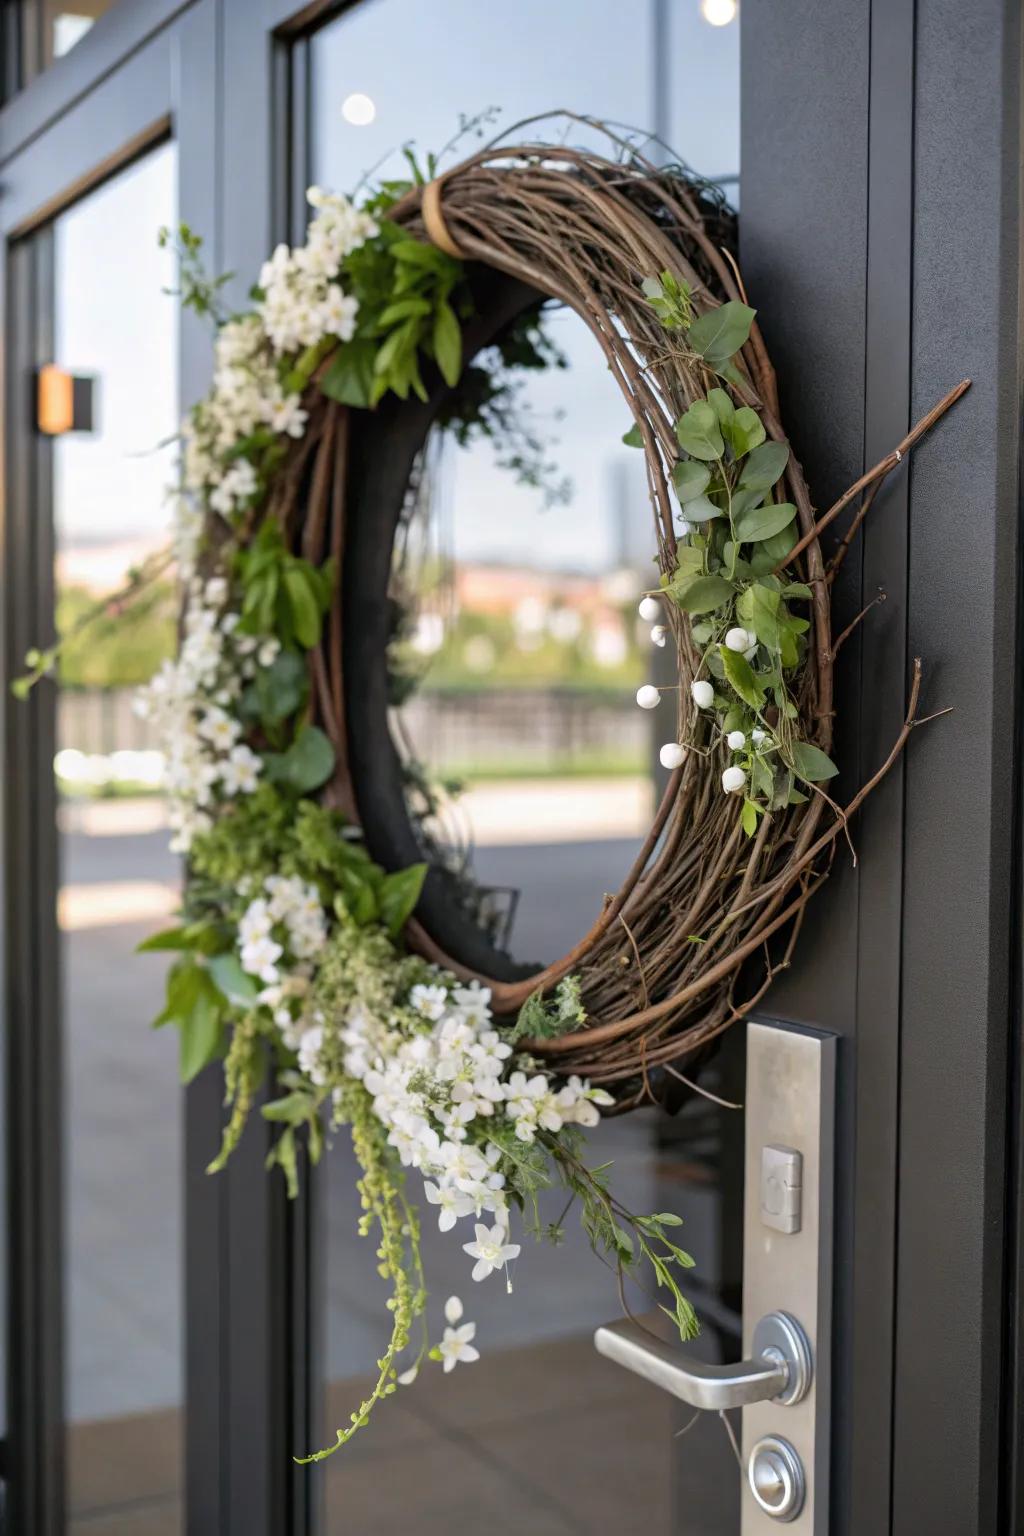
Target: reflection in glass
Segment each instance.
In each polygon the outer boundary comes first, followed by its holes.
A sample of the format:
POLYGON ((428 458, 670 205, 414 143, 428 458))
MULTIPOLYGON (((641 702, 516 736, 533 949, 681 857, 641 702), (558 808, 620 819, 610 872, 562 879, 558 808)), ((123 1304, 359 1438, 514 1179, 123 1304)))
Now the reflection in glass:
POLYGON ((633 695, 652 667, 649 628, 637 618, 637 597, 653 580, 654 539, 641 457, 620 442, 628 411, 584 322, 568 310, 552 307, 541 320, 554 362, 545 371, 513 374, 512 424, 496 441, 459 444, 440 429, 420 471, 396 548, 392 593, 402 624, 391 655, 394 736, 405 761, 411 809, 424 828, 428 854, 447 863, 456 891, 496 944, 521 962, 544 965, 569 949, 598 911, 603 891, 616 889, 635 855, 652 815, 651 717, 637 710, 633 695))
POLYGON ((42 6, 43 18, 43 39, 45 54, 45 64, 68 53, 92 27, 97 19, 110 8, 114 0, 45 0, 42 6))
MULTIPOLYGON (((576 941, 627 864, 651 811, 652 721, 632 703, 637 683, 657 674, 635 597, 651 581, 652 533, 641 464, 619 445, 627 413, 582 322, 556 309, 547 324, 570 367, 530 376, 522 397, 550 446, 551 482, 571 481, 572 497, 555 501, 517 482, 488 443, 432 445, 396 558, 393 590, 405 621, 392 661, 396 687, 409 671, 420 684, 392 713, 392 733, 410 764, 423 763, 430 795, 448 777, 466 781, 462 795, 441 798, 434 830, 450 852, 471 851, 467 868, 491 901, 482 914, 519 960, 546 961, 576 941)), ((510 1298, 497 1276, 475 1285, 459 1231, 441 1234, 429 1206, 423 1224, 432 1335, 439 1336, 446 1296, 461 1296, 482 1358, 406 1388, 323 1469, 329 1531, 391 1536, 396 1531, 611 1535, 622 1531, 737 1536, 740 1474, 721 1422, 703 1419, 677 1440, 688 1413, 594 1354, 591 1331, 620 1308, 614 1279, 595 1259, 569 1213, 561 1248, 525 1241, 510 1298)), ((710 26, 693 3, 525 0, 500 15, 473 0, 362 0, 312 39, 313 181, 351 191, 365 172, 403 174, 398 148, 411 139, 420 155, 447 144, 460 114, 500 107, 485 135, 557 106, 662 131, 695 168, 734 187, 738 163, 738 26, 710 26)), ((678 1211, 697 1266, 694 1294, 706 1331, 696 1347, 714 1358, 736 1357, 743 1116, 694 1096, 675 1118, 642 1114, 604 1122, 589 1143, 594 1162, 614 1159, 616 1188, 634 1208, 678 1211)), ((327 1165, 327 1431, 346 1419, 384 1342, 373 1246, 353 1235, 358 1214, 354 1161, 341 1132, 327 1165)), ((742 1100, 742 1041, 738 1032, 702 1070, 701 1081, 730 1101, 742 1100)), ((630 1304, 656 1319, 653 1298, 635 1293, 630 1304)), ((453 155, 479 144, 471 129, 453 155)))
MULTIPOLYGON (((161 1007, 164 958, 132 955, 138 941, 166 923, 178 900, 178 868, 167 852, 164 809, 153 791, 160 765, 131 706, 132 691, 174 647, 174 599, 170 584, 156 584, 130 612, 111 611, 63 654, 58 699, 58 773, 62 881, 59 894, 65 1043, 66 1377, 70 1521, 74 1531, 133 1517, 143 1503, 162 1533, 178 1530, 181 1373, 180 1244, 180 1105, 173 1037, 145 1028, 161 1007)), ((162 291, 174 281, 167 257, 156 249, 156 231, 175 219, 175 154, 166 146, 75 206, 55 223, 56 354, 62 366, 95 379, 94 431, 53 440, 58 628, 65 633, 166 540, 167 514, 163 491, 173 472, 168 449, 153 449, 174 434, 178 417, 175 307, 162 291)))

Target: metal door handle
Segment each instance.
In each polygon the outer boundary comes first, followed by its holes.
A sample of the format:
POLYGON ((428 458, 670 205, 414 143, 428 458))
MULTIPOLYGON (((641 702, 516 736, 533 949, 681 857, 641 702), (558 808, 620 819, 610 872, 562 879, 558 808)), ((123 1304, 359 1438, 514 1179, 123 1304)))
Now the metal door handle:
POLYGON ((629 1319, 598 1327, 594 1340, 597 1351, 695 1408, 718 1411, 770 1399, 782 1405, 793 1405, 806 1395, 812 1379, 812 1357, 809 1342, 799 1323, 787 1313, 777 1311, 766 1314, 757 1324, 752 1339, 753 1357, 733 1365, 713 1365, 689 1357, 673 1346, 661 1341, 629 1319))

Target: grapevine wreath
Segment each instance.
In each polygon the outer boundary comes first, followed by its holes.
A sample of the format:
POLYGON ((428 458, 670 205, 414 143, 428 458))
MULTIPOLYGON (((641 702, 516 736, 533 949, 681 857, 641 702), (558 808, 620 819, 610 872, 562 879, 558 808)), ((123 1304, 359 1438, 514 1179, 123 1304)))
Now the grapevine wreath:
MULTIPOLYGON (((679 1280, 691 1260, 674 1239, 678 1216, 625 1211, 602 1170, 587 1167, 584 1131, 600 1117, 666 1098, 692 1055, 752 1008, 792 953, 807 902, 822 883, 848 819, 893 763, 919 719, 920 665, 915 662, 905 722, 884 764, 844 805, 827 793, 834 717, 831 583, 882 480, 966 387, 963 382, 820 518, 782 426, 775 377, 733 254, 734 219, 717 192, 677 165, 657 167, 612 134, 608 157, 562 144, 494 143, 441 173, 434 162, 353 202, 314 188, 307 243, 278 249, 263 268, 248 313, 221 314, 221 282, 204 277, 193 233, 177 231, 184 301, 216 322, 214 386, 188 417, 174 554, 186 592, 180 652, 145 689, 140 706, 162 729, 175 845, 189 860, 182 923, 144 947, 176 951, 162 1020, 179 1027, 184 1078, 223 1054, 230 1115, 217 1168, 236 1144, 270 1066, 271 1090, 260 1111, 277 1132, 270 1157, 295 1189, 301 1151, 315 1162, 334 1127, 347 1123, 361 1168, 362 1232, 375 1232, 393 1320, 375 1386, 338 1432, 335 1450, 430 1356, 449 1368, 477 1357, 473 1329, 452 1297, 440 1341, 431 1346, 410 1170, 443 1231, 457 1227, 478 1282, 507 1269, 521 1229, 542 1236, 538 1193, 563 1185, 596 1251, 620 1271, 651 1273, 683 1338, 697 1327, 679 1280), (595 900, 594 922, 567 956, 530 976, 480 974, 444 950, 422 894, 430 860, 384 869, 360 811, 366 776, 353 773, 363 676, 351 663, 353 629, 342 602, 350 541, 384 510, 366 497, 365 456, 388 451, 379 425, 407 409, 483 428, 503 386, 479 367, 482 293, 492 314, 505 307, 497 355, 543 361, 543 304, 569 305, 588 325, 633 419, 625 440, 643 453, 657 540, 657 568, 640 611, 677 656, 675 687, 642 686, 636 701, 667 716, 661 758, 670 775, 651 827, 619 892, 595 900), (819 536, 848 507, 846 536, 826 562, 819 536)), ((367 624, 386 633, 384 590, 353 599, 367 624)), ((53 652, 29 658, 36 677, 53 666, 53 652)))

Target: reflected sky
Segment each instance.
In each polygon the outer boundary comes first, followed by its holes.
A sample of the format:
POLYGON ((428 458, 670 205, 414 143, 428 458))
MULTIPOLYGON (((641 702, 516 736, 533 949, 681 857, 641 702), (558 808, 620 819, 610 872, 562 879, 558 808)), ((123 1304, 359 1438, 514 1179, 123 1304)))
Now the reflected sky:
MULTIPOLYGON (((733 177, 738 169, 738 26, 712 27, 701 16, 699 1, 589 0, 552 6, 549 0, 519 0, 511 7, 480 0, 449 0, 428 7, 419 0, 365 0, 315 36, 312 46, 312 179, 337 190, 353 190, 368 171, 375 177, 408 174, 400 149, 409 143, 420 159, 450 142, 462 115, 487 114, 488 124, 463 134, 445 159, 449 165, 521 120, 557 108, 633 125, 643 134, 660 126, 679 155, 708 177, 733 177)), ((438 495, 438 515, 450 552, 465 560, 598 572, 626 562, 647 571, 654 549, 641 457, 620 445, 632 417, 582 322, 562 311, 547 324, 570 361, 570 372, 531 376, 525 397, 552 446, 551 457, 575 489, 570 505, 548 508, 540 494, 515 484, 486 445, 448 453, 438 495)), ((548 142, 568 132, 572 142, 607 151, 607 140, 595 130, 548 120, 529 130, 548 142)))

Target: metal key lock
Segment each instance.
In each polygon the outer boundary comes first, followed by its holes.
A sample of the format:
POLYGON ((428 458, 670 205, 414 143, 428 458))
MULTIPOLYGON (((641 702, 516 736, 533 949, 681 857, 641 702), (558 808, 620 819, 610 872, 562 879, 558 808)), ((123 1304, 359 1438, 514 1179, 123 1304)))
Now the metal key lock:
POLYGON ((829 1331, 831 1318, 832 1164, 835 1038, 795 1027, 754 1023, 748 1025, 744 1218, 744 1359, 735 1364, 708 1364, 659 1339, 631 1319, 598 1328, 594 1343, 600 1353, 695 1408, 713 1411, 743 1409, 743 1455, 742 1536, 762 1536, 786 1523, 797 1536, 826 1536, 828 1501, 829 1331))

